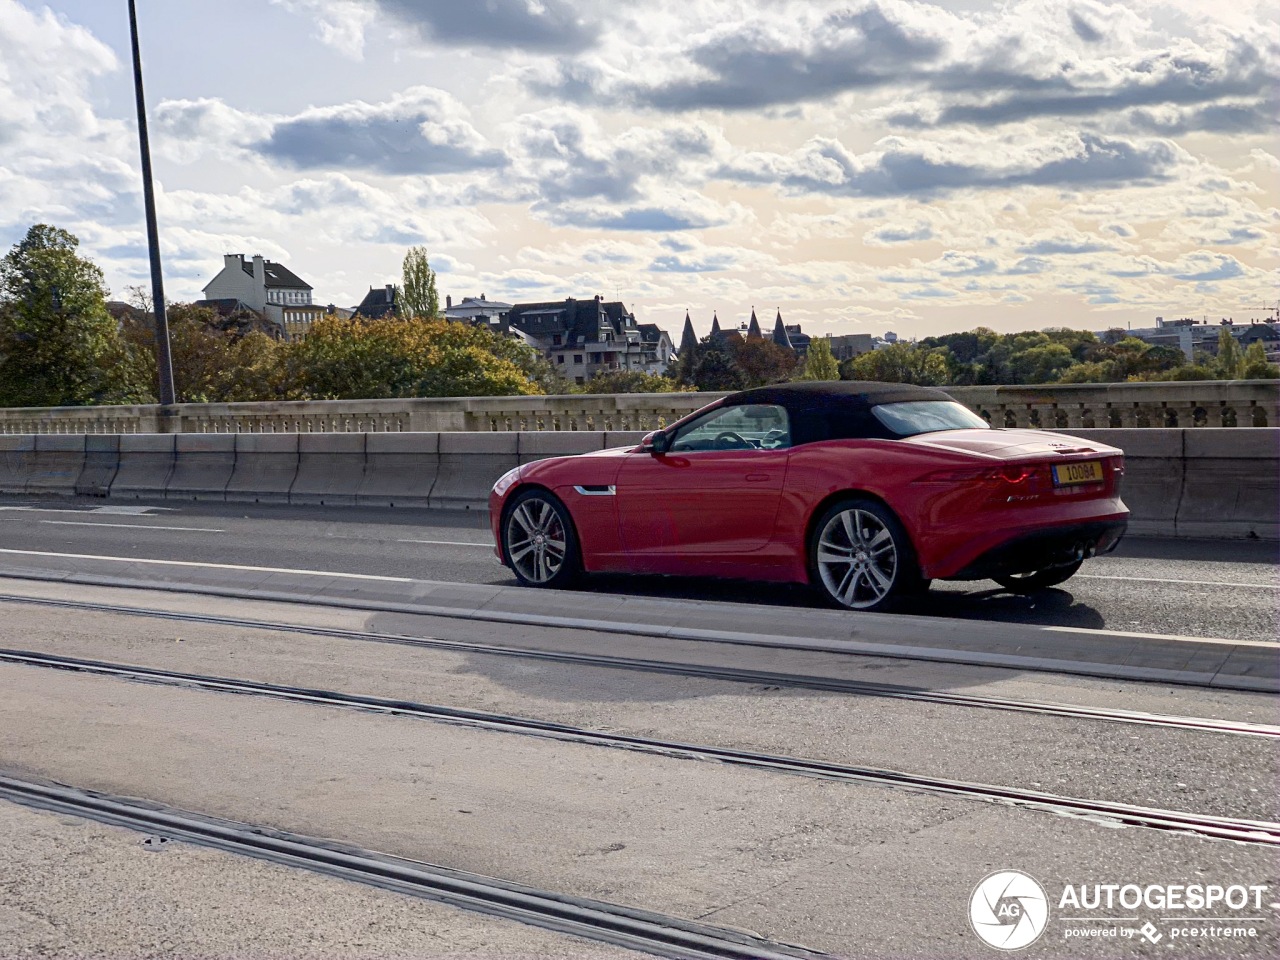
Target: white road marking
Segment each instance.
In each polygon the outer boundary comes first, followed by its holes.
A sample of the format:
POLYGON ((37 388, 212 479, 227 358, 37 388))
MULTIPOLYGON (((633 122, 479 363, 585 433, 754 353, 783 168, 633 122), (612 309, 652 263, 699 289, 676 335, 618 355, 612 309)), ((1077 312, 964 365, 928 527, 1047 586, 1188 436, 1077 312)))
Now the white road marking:
POLYGON ((465 541, 450 541, 407 539, 400 539, 395 542, 403 543, 407 543, 437 545, 462 546, 479 547, 491 549, 495 546, 491 543, 484 543, 465 541))
POLYGON ((1053 625, 1040 625, 1039 629, 1053 632, 1086 634, 1099 636, 1178 641, 1183 642, 1218 644, 1276 649, 1278 645, 1276 641, 1260 641, 1161 634, 1115 630, 1102 628, 1093 628, 1053 625))
POLYGON ((116 523, 105 522, 83 521, 39 520, 39 524, 70 525, 94 527, 104 527, 174 531, 224 533, 224 529, 153 525, 116 523))
POLYGON ((1259 588, 1264 589, 1280 589, 1280 584, 1270 584, 1230 581, 1214 581, 1125 576, 1115 575, 1084 574, 1077 574, 1075 578, 1114 580, 1125 581, 1159 583, 1199 585, 1229 587, 1259 588))
POLYGON ((39 551, 31 551, 0 548, 0 554, 52 557, 106 561, 112 562, 175 566, 210 569, 240 570, 244 571, 293 574, 383 582, 411 583, 418 582, 411 578, 347 573, 317 570, 266 567, 204 562, 163 560, 159 559, 76 554, 39 551))
POLYGON ((114 505, 105 505, 88 508, 88 512, 97 514, 128 515, 144 516, 157 512, 175 512, 177 508, 149 506, 114 505))
POLYGON ((84 513, 129 516, 146 516, 158 511, 172 512, 177 508, 171 508, 147 506, 100 506, 84 508, 70 507, 49 507, 5 505, 0 507, 0 511, 24 512, 84 513))
MULTIPOLYGON (((180 567, 288 574, 391 583, 431 583, 410 578, 303 569, 266 567, 205 562, 164 560, 158 559, 77 554, 0 548, 0 554, 94 560, 132 564, 167 565, 180 567)), ((1276 650, 1277 644, 1271 641, 1256 641, 1132 632, 1103 629, 1063 626, 1028 626, 1032 629, 1054 632, 1176 641, 1199 643, 1226 644, 1242 647, 1262 647, 1276 650)))

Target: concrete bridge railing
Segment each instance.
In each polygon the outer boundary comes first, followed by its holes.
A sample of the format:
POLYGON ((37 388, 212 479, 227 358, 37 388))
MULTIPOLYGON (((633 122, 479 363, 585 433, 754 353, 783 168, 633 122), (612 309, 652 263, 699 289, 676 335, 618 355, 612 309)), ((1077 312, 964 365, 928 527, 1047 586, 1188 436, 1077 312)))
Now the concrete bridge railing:
MULTIPOLYGON (((256 433, 263 434, 430 432, 580 432, 645 431, 660 428, 723 395, 719 393, 679 393, 379 400, 273 402, 222 404, 180 404, 169 408, 136 406, 0 409, 0 434, 256 433)), ((1189 382, 956 387, 947 391, 997 426, 1068 430, 1092 429, 1280 426, 1280 381, 1197 381, 1189 382)))
MULTIPOLYGON (((638 443, 643 432, 580 431, 576 432, 453 432, 15 435, 0 436, 0 494, 86 495, 124 499, 157 499, 485 509, 490 486, 508 469, 533 460, 638 443)), ((1218 428, 1142 429, 1072 430, 1072 434, 1115 444, 1127 453, 1123 496, 1132 510, 1131 531, 1136 535, 1280 539, 1280 428, 1246 430, 1218 428)))

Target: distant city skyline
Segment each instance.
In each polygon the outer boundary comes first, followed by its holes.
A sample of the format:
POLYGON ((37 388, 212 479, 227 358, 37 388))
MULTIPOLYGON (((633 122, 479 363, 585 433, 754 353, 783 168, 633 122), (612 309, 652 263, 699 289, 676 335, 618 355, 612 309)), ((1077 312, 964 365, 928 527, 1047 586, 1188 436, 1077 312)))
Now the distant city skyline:
MULTIPOLYGON (((1280 258, 1280 163, 1275 144, 1280 67, 1280 4, 1274 0, 1127 0, 770 2, 743 0, 487 0, 225 0, 217 4, 138 0, 168 296, 193 301, 230 253, 263 254, 315 285, 315 302, 352 306, 372 287, 397 281, 405 249, 426 246, 444 299, 479 295, 514 303, 604 294, 676 334, 688 309, 698 333, 776 311, 814 336, 862 332, 915 338, 985 325, 1003 331, 1059 325, 1082 329, 1154 325, 1155 316, 1262 319, 1275 299, 1280 258)), ((148 277, 124 6, 92 0, 0 0, 0 242, 6 250, 36 221, 69 228, 106 272, 114 297, 148 277)))

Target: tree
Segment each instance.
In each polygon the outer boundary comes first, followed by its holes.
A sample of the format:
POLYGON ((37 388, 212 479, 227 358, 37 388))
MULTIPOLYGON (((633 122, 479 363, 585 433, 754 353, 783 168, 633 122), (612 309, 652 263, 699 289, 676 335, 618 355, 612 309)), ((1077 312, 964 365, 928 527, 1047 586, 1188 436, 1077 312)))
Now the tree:
POLYGON ((1073 365, 1074 361, 1070 349, 1061 343, 1044 343, 1014 354, 1009 359, 1009 366, 1013 373, 1016 382, 1034 384, 1047 383, 1057 380, 1062 373, 1073 365))
POLYGON ((129 378, 136 370, 121 362, 125 353, 115 321, 107 314, 102 270, 76 252, 80 241, 67 231, 38 223, 0 261, 0 406, 50 406, 132 402, 148 399, 151 386, 129 378))
POLYGON ((798 361, 794 352, 763 338, 748 337, 731 339, 729 346, 746 388, 784 382, 794 373, 798 361))
POLYGON ((682 386, 670 377, 650 374, 639 371, 598 372, 578 390, 583 394, 643 393, 659 393, 688 392, 690 388, 682 386))
POLYGON ((847 361, 841 366, 842 379, 906 383, 929 386, 938 386, 947 383, 947 352, 945 348, 929 348, 922 345, 897 343, 866 353, 847 361))
POLYGON ((810 342, 804 364, 803 372, 800 379, 814 381, 840 380, 840 368, 832 353, 829 340, 825 338, 813 338, 810 342))
POLYGON ((1242 378, 1247 379, 1275 379, 1280 378, 1280 366, 1267 361, 1265 350, 1261 341, 1254 341, 1244 353, 1242 378))
POLYGON ((1099 383, 1118 382, 1124 379, 1116 373, 1117 367, 1115 361, 1087 361, 1073 365, 1063 373, 1058 382, 1065 383, 1099 383))
POLYGON ((436 274, 430 267, 425 247, 416 246, 409 249, 403 263, 403 281, 399 296, 400 315, 403 319, 416 318, 435 319, 439 311, 439 300, 436 282, 436 274))
POLYGON ((1244 356, 1239 344, 1229 326, 1222 326, 1219 335, 1216 368, 1220 379, 1229 380, 1240 379, 1244 371, 1244 356))
MULTIPOLYGON (((280 363, 282 344, 275 338, 250 325, 237 323, 235 315, 225 320, 213 309, 180 303, 169 305, 167 311, 172 358, 178 402, 239 402, 279 399, 284 391, 280 363)), ((125 317, 121 325, 122 335, 134 360, 144 365, 149 377, 155 377, 155 349, 154 328, 147 317, 125 317)))
POLYGON ((696 354, 697 359, 692 378, 692 385, 703 391, 730 391, 742 389, 744 378, 734 359, 733 353, 722 337, 709 336, 702 341, 696 354))
POLYGON ((421 397, 530 395, 540 393, 539 387, 510 358, 498 355, 508 348, 487 328, 437 319, 379 320, 365 321, 326 317, 314 323, 302 339, 284 345, 282 351, 290 399, 367 399, 421 397))
POLYGON ((549 395, 564 395, 573 392, 573 383, 539 351, 521 340, 496 333, 491 333, 492 349, 496 357, 511 361, 538 389, 534 391, 549 395))

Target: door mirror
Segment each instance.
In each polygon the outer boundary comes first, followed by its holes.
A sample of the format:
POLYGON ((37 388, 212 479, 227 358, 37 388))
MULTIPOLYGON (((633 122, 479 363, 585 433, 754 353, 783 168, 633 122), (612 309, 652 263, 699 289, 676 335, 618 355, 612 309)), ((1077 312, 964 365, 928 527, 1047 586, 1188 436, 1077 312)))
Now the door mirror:
POLYGON ((645 438, 642 444, 642 448, 654 455, 660 455, 664 454, 669 450, 671 441, 670 435, 662 431, 656 431, 645 438))

